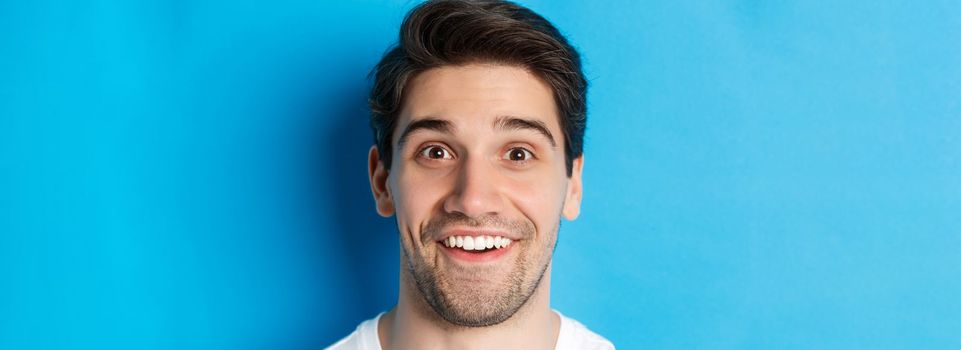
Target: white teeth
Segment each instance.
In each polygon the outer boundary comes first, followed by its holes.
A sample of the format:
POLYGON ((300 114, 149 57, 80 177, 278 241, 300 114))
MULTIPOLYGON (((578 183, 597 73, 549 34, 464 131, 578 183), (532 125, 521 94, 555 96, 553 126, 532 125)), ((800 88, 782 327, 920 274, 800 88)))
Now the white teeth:
POLYGON ((450 236, 440 242, 447 247, 454 248, 454 247, 469 251, 482 251, 496 248, 498 249, 508 247, 512 240, 499 236, 493 236, 486 235, 482 236, 450 236))
POLYGON ((477 236, 479 237, 475 237, 475 250, 482 250, 486 249, 486 237, 484 236, 477 236))

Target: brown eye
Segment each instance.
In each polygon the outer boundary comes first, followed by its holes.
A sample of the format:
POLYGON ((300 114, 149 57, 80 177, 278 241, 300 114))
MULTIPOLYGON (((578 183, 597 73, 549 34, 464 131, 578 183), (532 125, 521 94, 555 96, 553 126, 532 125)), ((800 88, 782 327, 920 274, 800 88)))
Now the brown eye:
POLYGON ((435 160, 444 159, 452 159, 452 156, 448 150, 440 146, 433 145, 425 148, 420 151, 419 156, 429 159, 435 160))
POLYGON ((523 162, 529 160, 533 157, 531 152, 523 148, 512 148, 505 154, 505 158, 512 161, 517 162, 523 162))

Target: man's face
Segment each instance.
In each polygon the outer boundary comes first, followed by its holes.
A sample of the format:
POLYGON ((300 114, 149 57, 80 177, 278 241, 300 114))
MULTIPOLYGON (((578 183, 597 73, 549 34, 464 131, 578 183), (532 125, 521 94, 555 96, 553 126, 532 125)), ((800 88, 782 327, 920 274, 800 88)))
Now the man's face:
POLYGON ((437 314, 453 324, 464 326, 486 326, 500 323, 511 317, 534 293, 549 266, 561 215, 573 220, 579 212, 581 159, 576 159, 572 176, 566 174, 563 136, 551 87, 522 68, 488 63, 430 69, 418 75, 407 84, 405 100, 394 131, 392 168, 387 172, 376 158, 376 149, 371 150, 371 179, 380 214, 387 216, 396 213, 402 248, 402 268, 412 277, 425 300, 437 314))

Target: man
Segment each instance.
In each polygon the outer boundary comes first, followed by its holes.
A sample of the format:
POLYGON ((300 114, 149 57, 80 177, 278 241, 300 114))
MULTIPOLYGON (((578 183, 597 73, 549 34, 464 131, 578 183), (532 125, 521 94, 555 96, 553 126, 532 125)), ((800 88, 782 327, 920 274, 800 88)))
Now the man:
POLYGON ((375 69, 375 82, 370 95, 371 121, 376 143, 369 151, 369 177, 378 213, 386 217, 396 215, 401 245, 400 289, 397 307, 361 324, 355 332, 329 348, 334 349, 613 349, 613 345, 581 324, 549 308, 551 263, 561 216, 571 221, 578 216, 582 190, 582 142, 586 119, 586 82, 581 71, 579 55, 551 24, 542 17, 519 5, 500 1, 431 1, 414 8, 403 21, 398 45, 387 52, 375 69))

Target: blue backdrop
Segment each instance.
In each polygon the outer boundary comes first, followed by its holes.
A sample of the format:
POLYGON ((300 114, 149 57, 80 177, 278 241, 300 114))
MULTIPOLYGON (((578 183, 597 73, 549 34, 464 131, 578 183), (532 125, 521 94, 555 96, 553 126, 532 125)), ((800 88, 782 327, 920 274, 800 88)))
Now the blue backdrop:
MULTIPOLYGON (((544 1, 523 2, 555 22, 582 51, 591 85, 583 216, 562 226, 553 279, 553 306, 628 349, 961 349, 961 3, 955 1, 697 1, 544 1)), ((376 216, 366 177, 366 151, 372 142, 365 115, 366 74, 391 42, 411 1, 328 2, 295 0, 262 1, 0 1, 0 349, 304 349, 325 347, 396 301, 398 249, 394 221, 376 216)))

